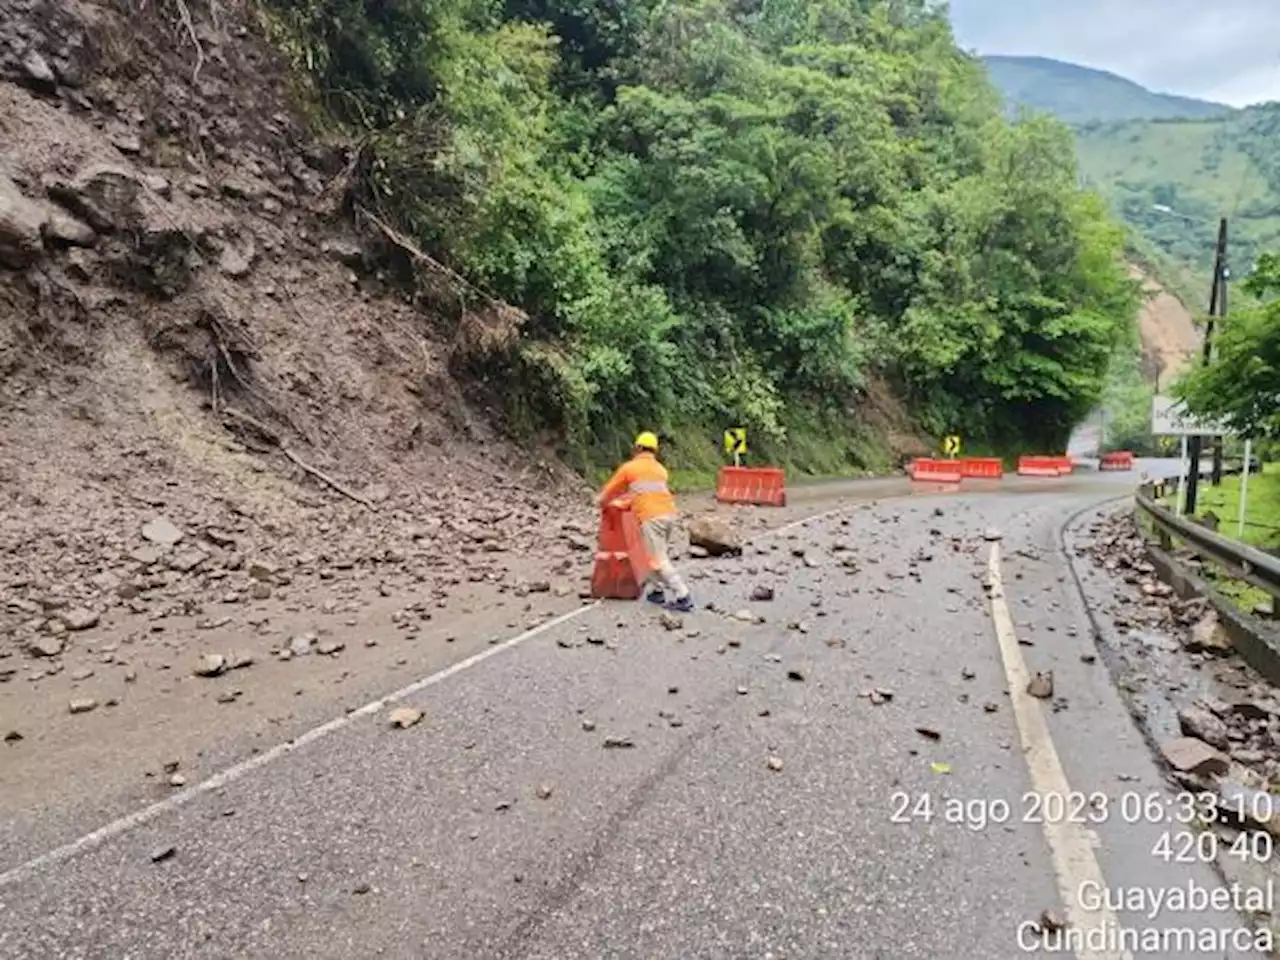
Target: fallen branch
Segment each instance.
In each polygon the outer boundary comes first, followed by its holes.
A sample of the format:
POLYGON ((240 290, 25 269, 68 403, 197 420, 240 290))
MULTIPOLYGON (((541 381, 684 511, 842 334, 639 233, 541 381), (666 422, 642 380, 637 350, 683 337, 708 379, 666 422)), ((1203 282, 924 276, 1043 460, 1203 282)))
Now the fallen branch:
POLYGON ((286 447, 278 435, 270 428, 256 419, 230 407, 223 407, 223 414, 244 424, 256 431, 262 438, 278 449, 289 460, 308 474, 314 477, 344 496, 376 513, 378 507, 367 499, 344 486, 333 478, 304 461, 286 447))
POLYGON ((371 501, 348 489, 335 480, 319 470, 304 462, 283 445, 278 445, 281 452, 292 462, 309 474, 325 483, 336 491, 373 512, 377 512, 377 507, 371 501))
POLYGON ((357 211, 375 224, 388 240, 415 259, 428 265, 434 270, 444 274, 467 290, 472 292, 487 301, 496 305, 501 301, 477 287, 460 274, 423 251, 411 240, 386 223, 362 205, 357 205, 357 211))

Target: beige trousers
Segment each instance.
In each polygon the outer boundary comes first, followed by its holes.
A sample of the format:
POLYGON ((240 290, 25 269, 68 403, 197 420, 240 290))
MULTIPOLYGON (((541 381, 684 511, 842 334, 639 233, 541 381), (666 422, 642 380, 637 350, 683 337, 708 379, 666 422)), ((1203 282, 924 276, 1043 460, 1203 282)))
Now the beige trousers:
POLYGON ((650 574, 646 579, 645 588, 657 580, 675 600, 689 596, 689 590, 671 562, 669 555, 669 546, 676 527, 676 516, 651 518, 641 525, 641 533, 645 548, 650 560, 650 574))

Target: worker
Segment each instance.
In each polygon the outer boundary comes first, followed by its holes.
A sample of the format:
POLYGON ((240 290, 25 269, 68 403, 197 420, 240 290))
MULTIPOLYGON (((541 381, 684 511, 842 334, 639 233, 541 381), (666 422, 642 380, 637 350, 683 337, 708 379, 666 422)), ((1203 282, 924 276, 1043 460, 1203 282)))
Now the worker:
POLYGON ((663 604, 677 611, 688 612, 694 610, 689 590, 672 564, 669 554, 671 540, 675 530, 678 513, 675 500, 668 486, 668 472, 657 459, 658 439, 654 433, 646 431, 636 437, 632 459, 621 465, 605 485, 596 502, 601 507, 622 496, 631 496, 631 509, 639 525, 649 564, 649 572, 642 586, 650 603, 663 604))

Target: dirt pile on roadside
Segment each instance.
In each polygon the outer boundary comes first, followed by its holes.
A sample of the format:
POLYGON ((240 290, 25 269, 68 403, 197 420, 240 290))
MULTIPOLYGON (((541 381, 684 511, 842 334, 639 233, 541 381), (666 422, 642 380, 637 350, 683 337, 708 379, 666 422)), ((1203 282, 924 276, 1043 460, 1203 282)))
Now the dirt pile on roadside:
POLYGON ((6 0, 0 1, 0 450, 0 492, 10 505, 0 523, 0 654, 36 637, 74 629, 67 616, 123 604, 142 616, 156 616, 194 590, 247 594, 265 580, 249 575, 253 562, 271 568, 273 580, 405 564, 429 582, 508 576, 503 557, 559 562, 590 535, 589 498, 556 461, 519 452, 495 433, 489 411, 470 400, 449 370, 457 349, 474 339, 475 317, 426 309, 382 272, 382 237, 352 233, 345 199, 350 156, 309 139, 283 96, 283 74, 254 33, 248 7, 6 0), (143 531, 160 516, 183 533, 177 543, 156 542, 143 531))

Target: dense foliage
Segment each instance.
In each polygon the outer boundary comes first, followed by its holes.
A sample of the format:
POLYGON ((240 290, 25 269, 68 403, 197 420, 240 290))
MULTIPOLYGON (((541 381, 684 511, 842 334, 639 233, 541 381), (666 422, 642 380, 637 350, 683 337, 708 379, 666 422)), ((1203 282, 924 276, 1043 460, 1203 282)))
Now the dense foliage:
POLYGON ((860 391, 870 375, 889 379, 928 431, 961 431, 972 444, 1057 449, 1099 398, 1113 351, 1131 322, 1136 295, 1118 260, 1122 239, 1097 198, 1079 190, 1070 132, 1047 118, 1007 123, 979 62, 957 50, 944 13, 928 0, 618 0, 607 5, 568 0, 266 0, 272 34, 307 74, 329 114, 365 138, 375 159, 364 182, 370 200, 478 286, 526 309, 533 319, 503 369, 513 411, 533 426, 554 428, 574 451, 617 453, 618 439, 642 425, 711 445, 723 425, 742 424, 775 456, 798 424, 823 424, 833 442, 856 421, 860 391))
POLYGON ((1280 299, 1274 299, 1280 292, 1280 255, 1268 254, 1261 257, 1256 269, 1244 283, 1250 292, 1262 301, 1259 305, 1233 313, 1223 321, 1215 336, 1215 360, 1207 365, 1201 364, 1178 384, 1175 392, 1185 400, 1188 410, 1206 419, 1223 421, 1242 437, 1280 439, 1280 299))

